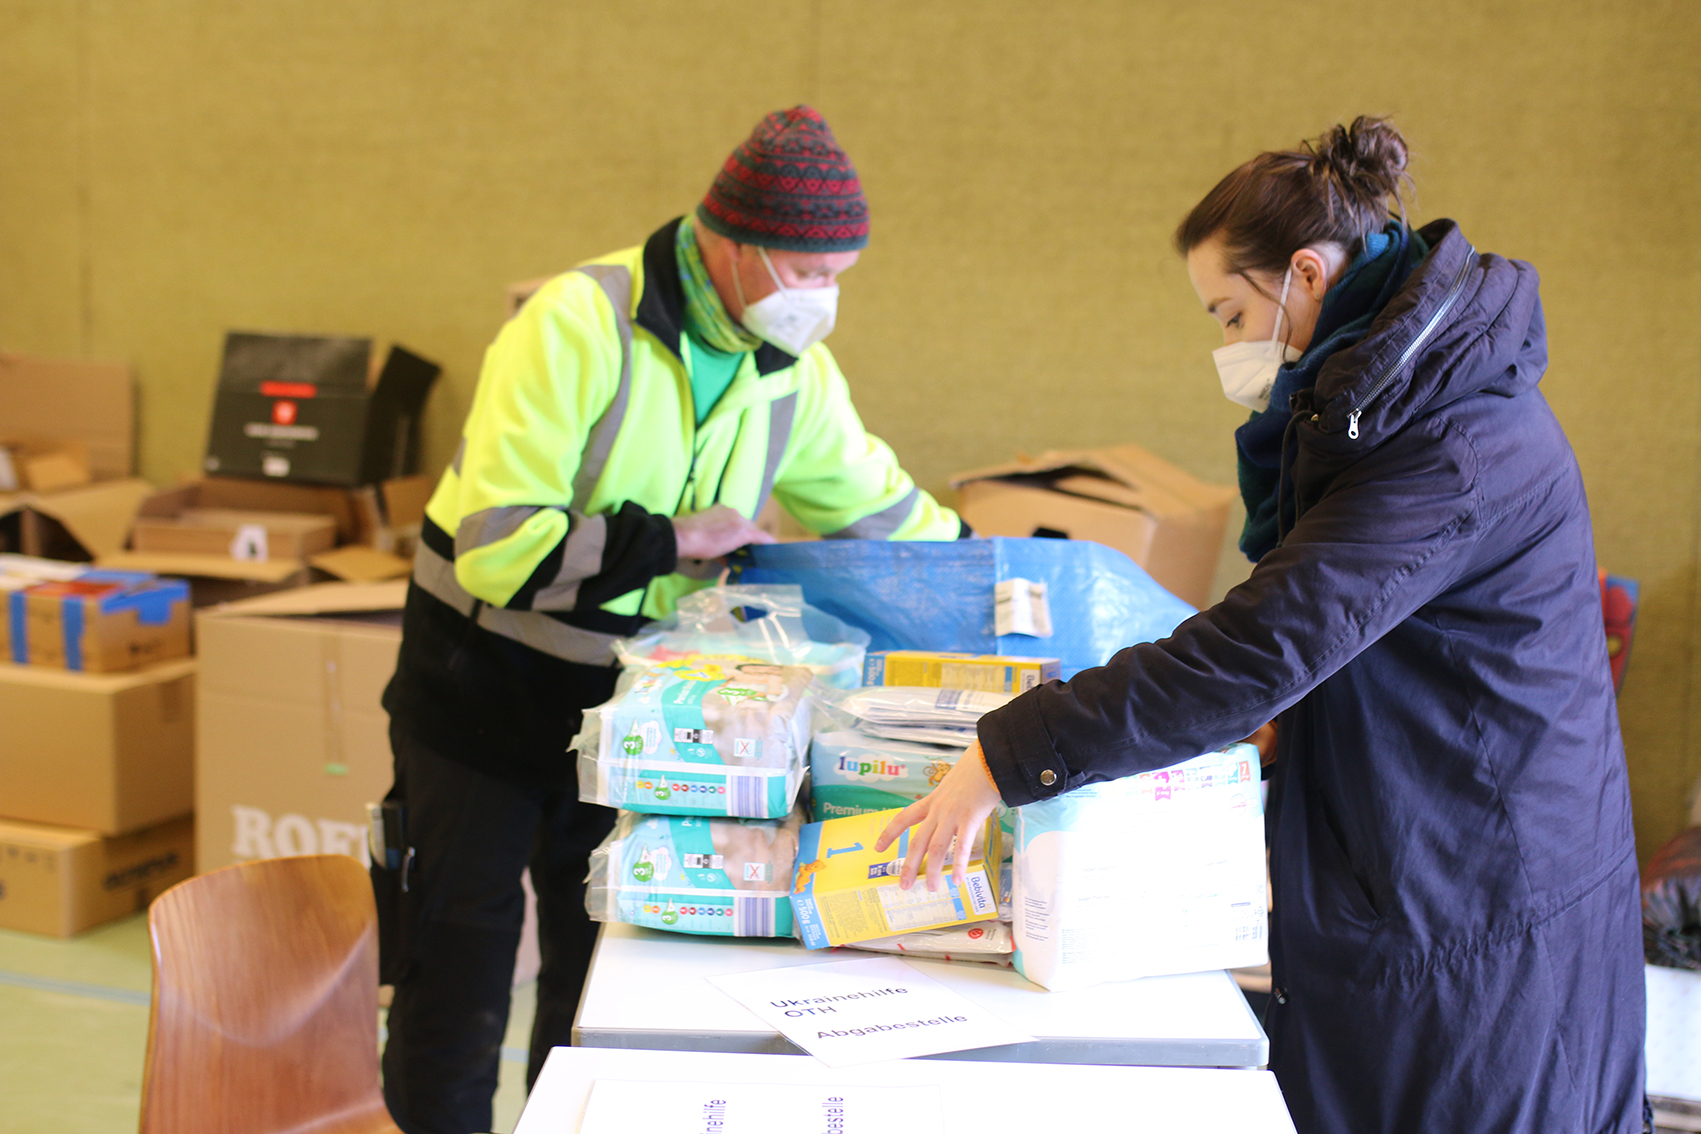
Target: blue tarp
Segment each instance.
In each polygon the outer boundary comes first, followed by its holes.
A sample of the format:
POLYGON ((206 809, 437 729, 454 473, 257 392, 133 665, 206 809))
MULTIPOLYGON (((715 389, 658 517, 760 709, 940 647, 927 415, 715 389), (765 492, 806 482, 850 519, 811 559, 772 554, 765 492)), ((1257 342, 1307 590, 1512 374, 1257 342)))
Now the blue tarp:
POLYGON ((943 542, 901 542, 836 540, 755 546, 733 558, 733 582, 744 584, 797 584, 809 603, 871 634, 870 650, 917 649, 1062 658, 1063 677, 1103 663, 1127 645, 1164 638, 1195 610, 1162 588, 1125 555, 1100 544, 1084 541, 993 537, 943 542), (1051 637, 995 634, 994 585, 1012 577, 1045 583, 1054 632, 1051 637))

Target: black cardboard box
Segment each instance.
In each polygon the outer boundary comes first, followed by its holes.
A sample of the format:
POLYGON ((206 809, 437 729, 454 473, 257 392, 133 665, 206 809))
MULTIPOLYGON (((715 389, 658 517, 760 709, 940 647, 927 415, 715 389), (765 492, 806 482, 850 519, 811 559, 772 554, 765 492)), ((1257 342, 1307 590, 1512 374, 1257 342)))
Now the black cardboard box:
POLYGON ((372 341, 366 338, 286 335, 234 332, 227 334, 204 467, 208 473, 354 487, 417 473, 420 444, 420 417, 426 397, 441 368, 400 346, 392 346, 374 375, 372 341))

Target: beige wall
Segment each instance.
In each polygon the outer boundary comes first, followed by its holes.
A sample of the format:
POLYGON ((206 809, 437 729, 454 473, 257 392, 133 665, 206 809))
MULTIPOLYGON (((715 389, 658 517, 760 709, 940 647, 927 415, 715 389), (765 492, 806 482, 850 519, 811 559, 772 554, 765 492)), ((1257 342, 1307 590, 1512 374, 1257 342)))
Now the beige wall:
POLYGON ((1696 214, 1701 7, 1679 0, 1602 5, 1554 0, 1440 0, 1420 6, 1329 0, 1260 5, 1184 0, 1070 2, 565 2, 0 0, 0 347, 133 360, 141 376, 142 472, 163 482, 197 466, 222 332, 231 327, 361 333, 398 338, 448 366, 431 406, 429 459, 445 461, 501 307, 501 286, 632 242, 695 203, 725 153, 764 111, 805 99, 821 107, 858 164, 873 203, 875 242, 847 283, 835 346, 869 425, 891 441, 924 485, 941 491, 949 471, 1051 446, 1136 440, 1210 479, 1232 479, 1230 432, 1239 415, 1217 392, 1207 352, 1217 344, 1166 241, 1179 215, 1236 162, 1363 111, 1392 113, 1414 142, 1421 217, 1454 216, 1480 248, 1531 260, 1543 273, 1553 360, 1544 388, 1570 431, 1591 486, 1602 564, 1644 581, 1642 629, 1622 708, 1644 854, 1683 823, 1686 787, 1701 771, 1696 558, 1701 531, 1701 281, 1696 214))

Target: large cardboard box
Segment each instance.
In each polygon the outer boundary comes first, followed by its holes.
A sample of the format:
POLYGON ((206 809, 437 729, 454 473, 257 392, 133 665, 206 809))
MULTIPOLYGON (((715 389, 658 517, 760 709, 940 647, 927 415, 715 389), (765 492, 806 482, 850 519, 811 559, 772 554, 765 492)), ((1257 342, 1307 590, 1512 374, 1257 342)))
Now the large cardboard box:
POLYGON ((124 836, 103 836, 96 832, 45 825, 0 821, 0 928, 66 937, 146 908, 153 898, 193 873, 193 820, 188 816, 124 836))
MULTIPOLYGON (((387 718, 379 699, 396 666, 406 581, 371 584, 325 583, 200 612, 196 629, 204 672, 195 795, 197 810, 196 865, 201 872, 244 860, 305 853, 345 853, 369 862, 365 804, 382 800, 394 781, 387 718)), ((516 985, 536 977, 539 966, 535 898, 526 877, 527 918, 515 971, 516 985)))
POLYGON ((1006 465, 956 474, 950 481, 959 494, 958 511, 978 534, 1015 537, 1047 537, 1093 540, 1125 553, 1172 593, 1198 608, 1208 604, 1231 501, 1238 497, 1235 489, 1204 482, 1137 445, 1054 452, 1006 465))
POLYGON ((60 457, 55 467, 39 469, 34 487, 27 469, 17 489, 0 493, 0 551, 83 559, 116 551, 123 547, 131 518, 152 487, 133 476, 135 427, 133 377, 129 367, 121 364, 44 358, 0 352, 0 438, 18 440, 22 452, 60 457))
POLYGON ((180 659, 120 674, 92 674, 0 663, 0 817, 87 829, 106 835, 127 833, 187 814, 193 809, 196 660, 180 659))
POLYGON ((243 860, 304 853, 347 853, 367 860, 365 804, 383 799, 393 780, 387 719, 379 699, 396 665, 405 582, 364 585, 332 583, 292 590, 199 612, 196 629, 203 671, 195 797, 199 816, 196 859, 200 872, 243 860))
POLYGON ((233 332, 227 335, 204 464, 205 472, 354 487, 418 472, 420 419, 425 399, 441 368, 399 346, 392 346, 380 363, 370 339, 233 332))

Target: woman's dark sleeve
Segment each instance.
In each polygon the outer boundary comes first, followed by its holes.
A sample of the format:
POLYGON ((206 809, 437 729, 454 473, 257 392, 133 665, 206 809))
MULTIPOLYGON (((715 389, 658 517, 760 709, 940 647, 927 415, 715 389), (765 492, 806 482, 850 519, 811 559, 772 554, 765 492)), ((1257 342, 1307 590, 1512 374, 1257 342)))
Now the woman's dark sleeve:
POLYGON ((1450 585, 1473 545, 1474 452, 1462 438, 1429 436, 1420 424, 1342 473, 1278 548, 1264 557, 1247 580, 1215 606, 1186 621, 1167 639, 1122 650, 1106 664, 1033 690, 981 719, 978 735, 1005 803, 1016 807, 1095 782, 1171 765, 1249 736, 1450 585))

